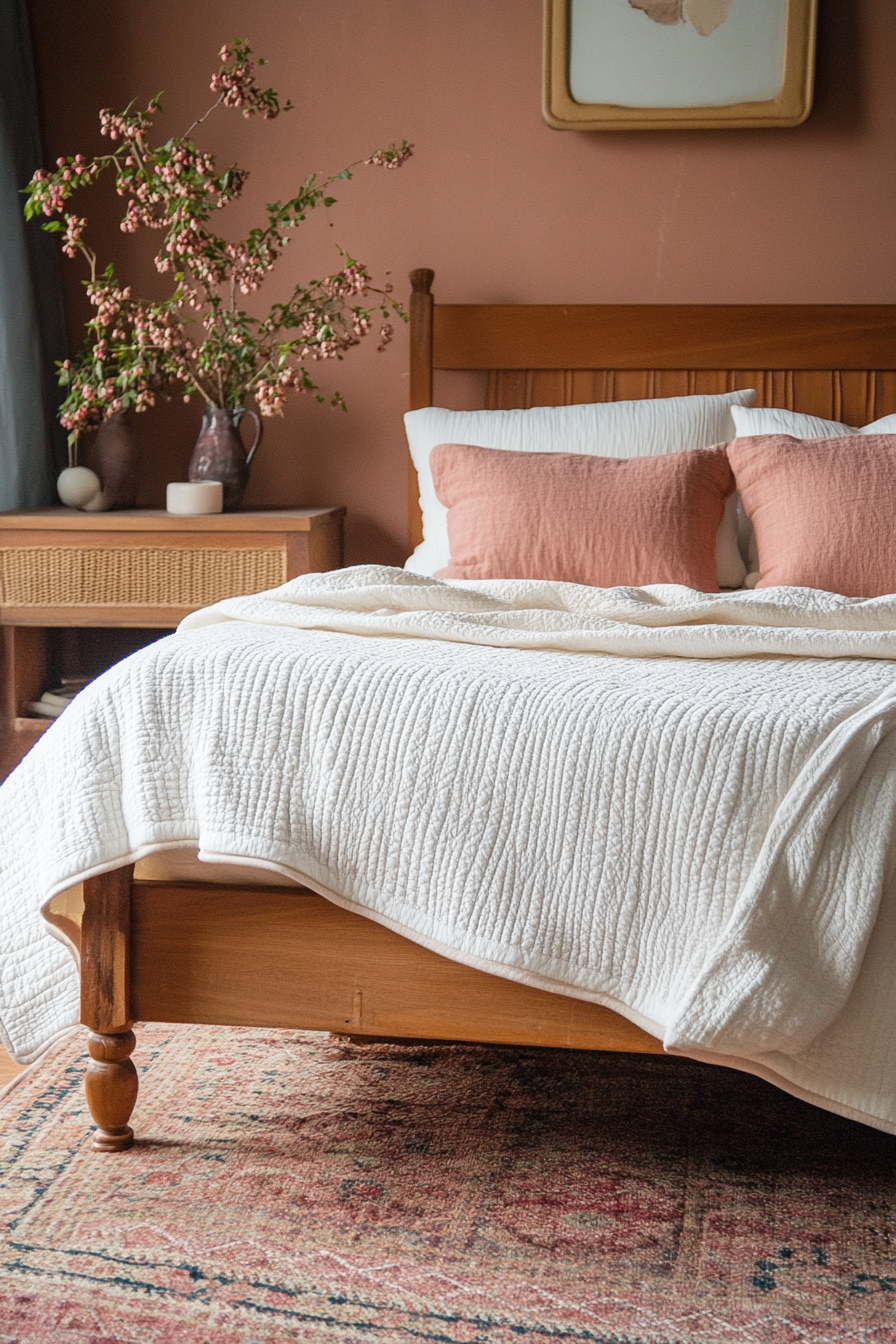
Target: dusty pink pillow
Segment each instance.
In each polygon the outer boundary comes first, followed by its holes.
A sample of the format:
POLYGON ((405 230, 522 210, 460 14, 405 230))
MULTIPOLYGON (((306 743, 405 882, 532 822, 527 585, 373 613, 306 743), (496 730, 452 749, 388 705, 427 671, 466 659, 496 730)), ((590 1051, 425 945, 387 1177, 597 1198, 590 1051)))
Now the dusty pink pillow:
POLYGON ((746 512, 752 520, 756 533, 760 576, 756 587, 787 585, 811 587, 852 597, 872 597, 896 592, 896 435, 862 435, 831 439, 799 439, 786 435, 752 436, 735 439, 729 446, 729 457, 746 512))
POLYGON ((734 488, 725 446, 640 458, 616 459, 579 454, 518 452, 444 443, 433 450, 430 458, 437 497, 447 508, 451 563, 437 574, 452 578, 541 578, 601 586, 678 583, 703 591, 717 591, 715 544, 726 497, 734 488))

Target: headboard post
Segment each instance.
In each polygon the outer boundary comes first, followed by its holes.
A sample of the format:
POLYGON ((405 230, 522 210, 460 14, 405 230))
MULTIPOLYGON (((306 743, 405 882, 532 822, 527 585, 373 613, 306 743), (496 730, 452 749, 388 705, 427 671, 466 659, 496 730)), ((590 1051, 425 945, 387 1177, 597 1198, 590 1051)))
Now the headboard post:
POLYGON ((410 301, 410 410, 418 409, 432 404, 433 377, 433 298, 431 290, 434 279, 434 270, 425 268, 411 271, 409 276, 412 286, 410 301))
MULTIPOLYGON (((410 410, 419 409, 432 404, 433 390, 433 297, 431 292, 434 276, 433 269, 421 268, 409 272, 412 289, 409 306, 410 312, 410 410)), ((408 534, 411 550, 422 541, 422 521, 418 499, 417 479, 413 464, 409 462, 408 534)))

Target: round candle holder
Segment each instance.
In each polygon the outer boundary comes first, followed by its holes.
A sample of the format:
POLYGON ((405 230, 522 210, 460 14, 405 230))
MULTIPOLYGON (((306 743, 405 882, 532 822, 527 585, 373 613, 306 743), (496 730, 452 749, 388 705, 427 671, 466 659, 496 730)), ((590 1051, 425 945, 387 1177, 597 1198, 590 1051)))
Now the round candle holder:
POLYGON ((175 482, 167 484, 166 495, 166 507, 169 514, 194 516, 221 513, 223 509, 223 485, 221 481, 205 480, 197 482, 175 482))

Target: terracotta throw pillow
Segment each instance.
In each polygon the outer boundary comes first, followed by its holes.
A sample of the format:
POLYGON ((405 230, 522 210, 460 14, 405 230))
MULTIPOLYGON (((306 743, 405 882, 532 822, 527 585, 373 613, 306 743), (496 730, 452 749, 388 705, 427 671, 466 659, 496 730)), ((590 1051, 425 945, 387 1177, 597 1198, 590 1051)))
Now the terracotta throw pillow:
POLYGON ((621 459, 576 454, 520 452, 444 443, 433 450, 430 458, 437 497, 447 507, 450 563, 437 574, 451 578, 530 578, 558 580, 603 587, 675 582, 703 591, 717 591, 715 544, 726 498, 735 489, 724 445, 658 456, 621 459))
POLYGON ((896 592, 896 434, 859 434, 833 439, 800 439, 780 434, 737 438, 729 446, 729 457, 745 509, 755 527, 760 577, 755 587, 783 585, 804 586, 853 597, 873 597, 896 592))

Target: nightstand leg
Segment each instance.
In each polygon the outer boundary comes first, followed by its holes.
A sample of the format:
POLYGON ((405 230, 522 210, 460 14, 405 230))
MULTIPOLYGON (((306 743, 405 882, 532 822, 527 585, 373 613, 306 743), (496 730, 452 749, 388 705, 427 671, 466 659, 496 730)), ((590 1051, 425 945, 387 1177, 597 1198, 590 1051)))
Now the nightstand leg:
POLYGON ((28 701, 38 699, 45 686, 47 650, 47 631, 38 627, 19 627, 5 626, 2 631, 3 647, 3 718, 13 723, 23 712, 23 705, 28 701))

